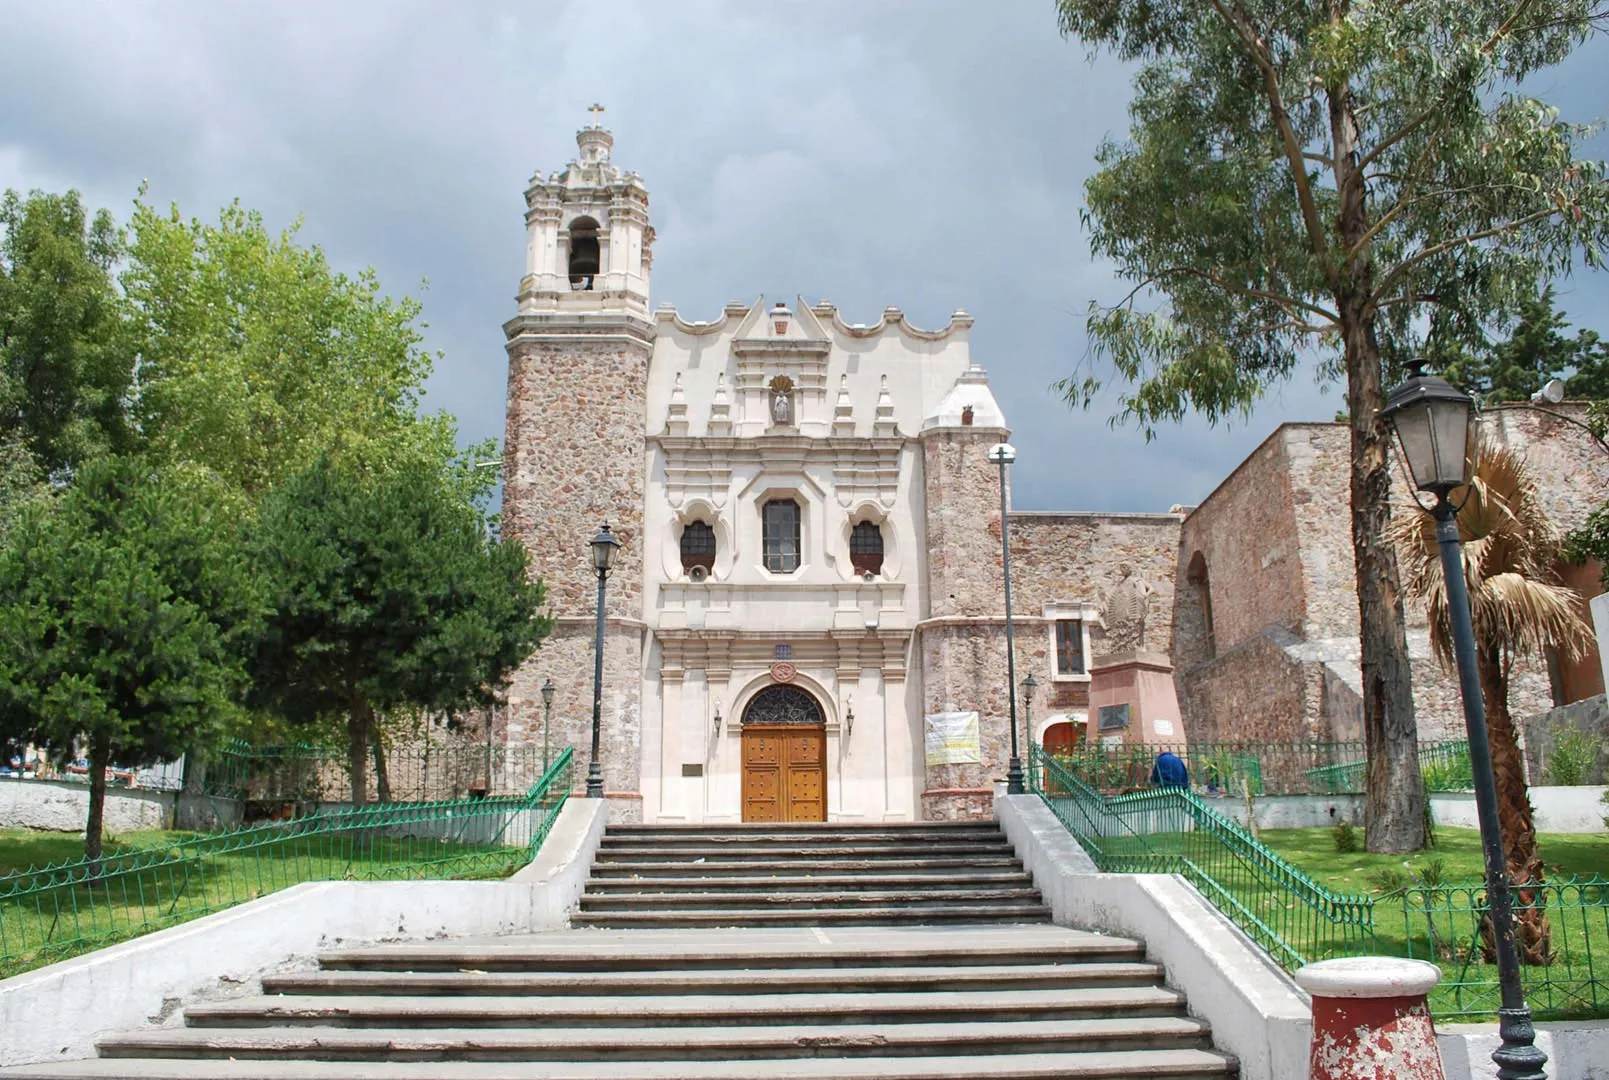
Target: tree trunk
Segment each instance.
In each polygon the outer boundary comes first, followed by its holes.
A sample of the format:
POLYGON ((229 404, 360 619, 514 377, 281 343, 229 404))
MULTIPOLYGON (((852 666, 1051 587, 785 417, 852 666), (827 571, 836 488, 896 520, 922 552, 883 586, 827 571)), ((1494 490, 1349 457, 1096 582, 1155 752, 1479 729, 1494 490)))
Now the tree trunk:
POLYGON ((372 714, 366 703, 359 699, 354 699, 348 722, 349 746, 349 768, 351 799, 355 806, 367 803, 366 764, 370 721, 372 714))
POLYGON ((1545 966, 1551 963, 1550 929, 1545 907, 1545 890, 1533 887, 1544 882, 1544 867, 1538 853, 1535 830, 1522 759, 1508 705, 1508 678, 1498 649, 1482 646, 1478 652, 1478 663, 1497 798, 1497 807, 1506 870, 1513 894, 1515 943, 1522 965, 1545 966))
POLYGON ((85 858, 90 861, 89 876, 93 879, 100 877, 100 864, 103 848, 104 806, 107 785, 106 771, 110 763, 110 739, 103 734, 92 739, 89 758, 90 780, 88 815, 85 830, 85 858))
POLYGON ((382 803, 389 803, 392 799, 386 758, 381 735, 378 725, 371 727, 372 745, 376 779, 377 800, 382 803))
POLYGON ((1330 88, 1328 94, 1338 196, 1337 240, 1339 249, 1354 254, 1336 267, 1335 290, 1346 366, 1350 437, 1350 496, 1354 564, 1360 619, 1361 691, 1367 763, 1365 812, 1366 846, 1370 853, 1405 853, 1427 846, 1424 782, 1419 769, 1411 673, 1396 552, 1388 538, 1390 475, 1389 437, 1378 415, 1383 402, 1381 365, 1373 305, 1372 258, 1362 242, 1369 226, 1365 181, 1357 163, 1357 142, 1349 91, 1344 85, 1330 88))

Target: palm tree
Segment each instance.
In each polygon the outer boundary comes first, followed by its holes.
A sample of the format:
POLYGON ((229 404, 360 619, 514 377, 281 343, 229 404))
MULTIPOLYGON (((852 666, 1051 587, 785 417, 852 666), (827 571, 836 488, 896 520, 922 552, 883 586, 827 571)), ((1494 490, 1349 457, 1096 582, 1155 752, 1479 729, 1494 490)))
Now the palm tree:
MULTIPOLYGON (((1560 583, 1554 568, 1563 541, 1538 499, 1521 454, 1483 440, 1473 452, 1470 484, 1451 493, 1454 504, 1462 504, 1458 519, 1497 796, 1505 863, 1515 895, 1517 944, 1524 964, 1547 965, 1552 958, 1542 884, 1543 876, 1522 759, 1508 702, 1509 675, 1515 657, 1541 657, 1552 647, 1567 659, 1580 656, 1591 639, 1591 631, 1579 612, 1579 594, 1560 583)), ((1428 615, 1432 648, 1444 667, 1453 667, 1452 645, 1434 517, 1422 512, 1396 515, 1392 531, 1402 564, 1405 595, 1422 602, 1428 615)))

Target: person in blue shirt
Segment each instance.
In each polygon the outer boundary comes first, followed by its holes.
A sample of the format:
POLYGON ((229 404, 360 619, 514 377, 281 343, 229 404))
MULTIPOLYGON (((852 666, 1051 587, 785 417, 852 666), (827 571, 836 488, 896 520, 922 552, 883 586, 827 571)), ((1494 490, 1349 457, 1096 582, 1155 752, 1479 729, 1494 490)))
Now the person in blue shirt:
POLYGON ((1155 787, 1168 787, 1189 788, 1188 770, 1184 762, 1172 752, 1164 751, 1157 758, 1150 776, 1150 784, 1155 787))

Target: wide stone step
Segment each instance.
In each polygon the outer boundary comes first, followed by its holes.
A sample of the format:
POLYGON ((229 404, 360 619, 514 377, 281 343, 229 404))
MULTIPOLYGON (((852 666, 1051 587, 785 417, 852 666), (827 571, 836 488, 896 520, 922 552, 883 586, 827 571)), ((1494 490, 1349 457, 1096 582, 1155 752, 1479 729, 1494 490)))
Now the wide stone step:
POLYGON ((1017 1021, 922 1024, 607 1029, 558 1027, 536 1030, 296 1028, 276 1029, 163 1029, 113 1036, 98 1043, 102 1056, 128 1058, 295 1059, 366 1061, 623 1061, 769 1059, 834 1057, 844 1059, 950 1054, 1077 1053, 1139 1049, 1206 1048, 1208 1025, 1185 1016, 1028 1022, 1017 1021))
POLYGON ((918 968, 1027 965, 1080 965, 1088 963, 1145 961, 1145 946, 1137 940, 1061 929, 1036 927, 1023 930, 990 928, 977 935, 948 929, 939 948, 923 930, 876 931, 871 937, 836 928, 830 940, 816 941, 815 931, 780 931, 776 934, 723 935, 717 940, 690 940, 687 934, 599 936, 591 932, 562 935, 563 948, 551 936, 513 937, 470 942, 450 941, 393 944, 369 948, 329 950, 318 955, 320 964, 326 971, 585 973, 596 972, 652 972, 807 971, 811 969, 918 968))
POLYGON ((428 972, 394 971, 321 971, 264 977, 264 994, 321 995, 389 994, 411 996, 454 995, 489 996, 588 994, 666 995, 727 993, 740 994, 816 991, 821 993, 965 991, 1008 989, 1045 989, 1084 986, 1153 986, 1162 978, 1162 967, 1153 963, 1096 961, 1061 964, 971 965, 911 967, 688 971, 587 971, 538 973, 515 971, 456 970, 428 972))
POLYGON ((1183 1012, 1183 997, 1170 989, 1152 986, 1071 988, 972 992, 793 994, 642 996, 491 996, 460 998, 396 996, 253 996, 188 1006, 184 1016, 191 1027, 317 1026, 351 1028, 518 1028, 560 1026, 614 1028, 940 1023, 1174 1016, 1183 1012))
POLYGON ((774 827, 723 830, 668 829, 657 827, 639 828, 611 826, 604 835, 602 843, 646 843, 750 845, 760 843, 775 843, 801 846, 875 844, 1008 843, 1008 839, 998 827, 962 830, 953 828, 939 829, 919 828, 887 829, 804 829, 793 827, 779 829, 774 827))
POLYGON ((22 1067, 6 1073, 6 1080, 315 1080, 754 1080, 758 1075, 768 1080, 955 1080, 959 1077, 987 1080, 1194 1080, 1210 1077, 1231 1080, 1237 1071, 1234 1059, 1213 1050, 1171 1049, 1076 1053, 868 1058, 847 1061, 830 1057, 776 1060, 621 1062, 378 1062, 356 1065, 352 1062, 147 1059, 104 1058, 22 1067))
POLYGON ((1022 867, 1015 855, 1004 854, 997 856, 977 856, 955 860, 933 858, 839 859, 802 861, 795 859, 753 859, 692 862, 688 860, 642 860, 597 858, 591 868, 594 878, 628 876, 635 874, 693 872, 703 875, 748 875, 770 873, 784 874, 874 872, 952 879, 959 873, 1018 871, 1022 867))
POLYGON ((1009 854, 1013 851, 1006 842, 994 843, 971 842, 936 845, 924 843, 900 844, 833 844, 805 845, 782 840, 737 844, 705 844, 701 843, 622 841, 611 843, 606 838, 599 850, 599 857, 636 859, 711 858, 826 859, 912 858, 918 856, 958 862, 973 856, 1009 854))
POLYGON ((713 892, 615 892, 595 894, 589 890, 580 899, 581 910, 648 910, 737 908, 769 910, 830 905, 840 907, 894 907, 918 910, 961 903, 984 905, 1000 902, 1041 902, 1038 890, 1032 887, 976 888, 934 886, 923 890, 840 890, 724 889, 713 892))
MULTIPOLYGON (((957 880, 953 875, 913 875, 868 873, 858 875, 824 874, 714 876, 692 875, 686 870, 678 869, 662 873, 639 874, 628 877, 592 877, 585 888, 589 894, 626 893, 648 891, 669 893, 673 892, 742 891, 771 890, 785 892, 878 891, 930 891, 956 888, 957 880)), ((1032 876, 1023 871, 991 871, 968 874, 963 883, 969 887, 998 888, 1032 888, 1032 876)))
POLYGON ((645 929, 839 926, 882 927, 908 927, 953 924, 975 925, 996 924, 1024 925, 1050 922, 1050 909, 1043 904, 1005 903, 986 906, 968 904, 936 905, 919 908, 872 908, 816 907, 761 911, 753 908, 664 910, 638 912, 581 910, 571 917, 572 926, 614 929, 645 929))

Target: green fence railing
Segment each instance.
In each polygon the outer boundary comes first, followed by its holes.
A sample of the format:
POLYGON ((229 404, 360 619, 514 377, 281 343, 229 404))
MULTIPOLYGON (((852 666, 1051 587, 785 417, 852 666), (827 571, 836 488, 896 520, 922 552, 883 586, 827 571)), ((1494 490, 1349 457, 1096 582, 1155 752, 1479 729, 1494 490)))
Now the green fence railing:
MULTIPOLYGON (((1157 756, 1166 751, 1179 756, 1188 767, 1191 789, 1204 796, 1279 795, 1363 793, 1366 749, 1362 741, 1289 743, 1196 741, 1188 743, 1121 744, 1109 747, 1098 744, 1058 753, 1057 761, 1089 786, 1107 795, 1146 788, 1157 756)), ((1428 791, 1468 790, 1472 785, 1466 741, 1422 742, 1418 750, 1428 791)))
POLYGON ((503 877, 529 862, 549 831, 573 784, 573 752, 566 747, 525 794, 409 803, 366 804, 180 840, 170 845, 109 852, 96 861, 82 859, 0 875, 0 978, 138 935, 177 924, 306 881, 503 877))
MULTIPOLYGON (((1442 968, 1444 977, 1429 999, 1433 1015, 1442 1020, 1490 1018, 1500 999, 1495 962, 1489 951, 1484 883, 1424 881, 1378 896, 1338 894, 1313 879, 1214 809, 1210 801, 1181 788, 1161 788, 1104 796, 1059 759, 1030 746, 1030 785, 1104 872, 1181 874, 1287 972, 1313 961, 1340 956, 1390 955, 1431 960, 1442 968)), ((1520 924, 1546 929, 1546 943, 1536 951, 1551 961, 1521 968, 1528 1001, 1538 1017, 1553 1019, 1609 1017, 1609 878, 1557 880, 1515 890, 1515 916, 1520 924)))

